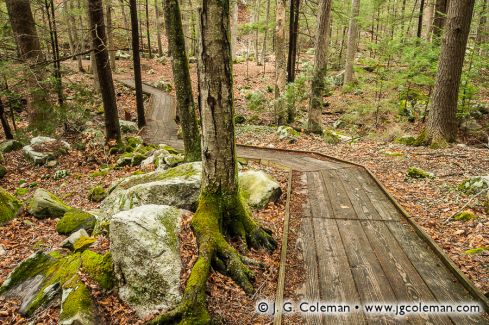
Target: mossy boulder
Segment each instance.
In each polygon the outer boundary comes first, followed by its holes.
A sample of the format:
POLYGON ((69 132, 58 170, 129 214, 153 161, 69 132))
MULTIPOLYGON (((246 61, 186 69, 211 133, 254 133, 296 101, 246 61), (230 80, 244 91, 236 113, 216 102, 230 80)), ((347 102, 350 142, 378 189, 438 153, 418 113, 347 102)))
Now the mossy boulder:
POLYGON ((272 177, 262 171, 251 170, 239 174, 239 184, 242 196, 248 203, 251 207, 260 209, 265 207, 270 202, 277 202, 279 199, 282 193, 279 183, 275 181, 272 177))
POLYGON ((180 230, 180 224, 183 211, 173 207, 162 205, 145 205, 118 213, 110 220, 110 248, 114 266, 114 271, 119 284, 119 294, 120 298, 134 308, 140 317, 144 317, 160 309, 166 310, 176 306, 181 298, 180 287, 180 274, 182 266, 179 253, 178 235, 180 230))
POLYGON ((101 203, 101 214, 105 217, 109 217, 121 211, 129 210, 138 206, 151 204, 164 205, 169 205, 189 210, 195 210, 200 190, 202 167, 200 162, 182 164, 176 167, 165 170, 160 170, 140 175, 135 175, 121 180, 114 184, 109 190, 110 195, 101 203))
POLYGON ((352 141, 352 138, 348 136, 342 134, 337 131, 336 131, 329 129, 325 129, 327 130, 323 130, 323 137, 324 141, 330 144, 337 144, 343 142, 347 142, 352 141))
POLYGON ((58 218, 63 216, 68 211, 72 209, 71 207, 67 205, 60 199, 53 194, 46 190, 40 188, 35 191, 33 196, 28 205, 28 209, 29 213, 40 219, 49 218, 58 218))
POLYGON ((30 145, 24 146, 23 149, 25 156, 32 161, 37 165, 43 165, 49 161, 54 160, 61 155, 65 154, 72 148, 67 142, 54 139, 54 138, 40 136, 31 139, 30 145))
POLYGON ((138 131, 138 127, 136 123, 131 121, 121 120, 119 120, 120 128, 122 132, 127 133, 134 133, 138 131))
POLYGON ((458 187, 459 190, 467 194, 476 194, 489 188, 489 176, 477 176, 468 179, 461 183, 458 187))
POLYGON ((9 140, 2 142, 0 145, 0 153, 8 153, 14 151, 16 151, 22 149, 23 145, 22 143, 16 140, 9 140))
POLYGON ((74 252, 82 252, 84 251, 94 244, 97 240, 96 238, 92 237, 85 236, 81 236, 81 237, 77 239, 73 245, 73 248, 74 252))
POLYGON ((407 175, 412 178, 422 179, 425 178, 434 178, 434 174, 423 170, 423 169, 415 167, 409 167, 407 171, 407 175))
POLYGON ((96 186, 89 190, 88 199, 93 202, 100 202, 107 197, 107 193, 105 189, 101 186, 96 186))
POLYGON ((6 167, 0 164, 0 179, 4 177, 7 173, 7 171, 6 167))
POLYGON ((279 126, 277 129, 276 133, 279 139, 282 140, 289 140, 296 139, 300 134, 299 132, 295 130, 291 127, 287 126, 279 126))
POLYGON ((72 233, 80 229, 85 229, 88 233, 92 233, 93 230, 97 221, 95 216, 89 213, 77 209, 73 209, 66 212, 63 216, 58 222, 56 228, 57 232, 61 234, 67 235, 72 233))
POLYGON ((454 220, 466 222, 467 221, 474 220, 478 218, 479 217, 472 212, 473 211, 468 210, 457 213, 454 217, 453 216, 454 220))
POLYGON ((17 216, 22 206, 22 203, 8 192, 0 187, 0 226, 8 222, 17 216))
POLYGON ((396 142, 404 145, 413 146, 417 144, 417 140, 416 137, 409 135, 406 135, 399 137, 394 141, 396 142))
POLYGON ((72 250, 74 250, 74 246, 77 241, 81 238, 88 238, 89 236, 85 229, 81 229, 73 233, 68 237, 61 243, 61 247, 66 248, 72 250))
POLYGON ((99 284, 101 288, 108 290, 114 288, 115 280, 113 272, 113 267, 112 258, 110 252, 103 255, 94 252, 89 250, 85 250, 81 255, 82 263, 82 271, 90 275, 90 277, 94 280, 99 284))

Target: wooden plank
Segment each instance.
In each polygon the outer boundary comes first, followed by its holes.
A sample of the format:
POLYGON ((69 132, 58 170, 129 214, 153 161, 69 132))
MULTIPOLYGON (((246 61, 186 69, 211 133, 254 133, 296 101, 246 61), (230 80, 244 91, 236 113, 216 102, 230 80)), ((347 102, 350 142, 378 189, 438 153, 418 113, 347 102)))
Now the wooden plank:
POLYGON ((352 173, 355 177, 357 181, 362 187, 367 194, 372 204, 376 209, 379 214, 383 220, 398 220, 401 218, 401 214, 389 200, 385 194, 374 182, 371 178, 366 171, 356 168, 352 169, 352 173))
POLYGON ((360 219, 373 219, 378 220, 383 219, 372 204, 370 200, 360 184, 358 182, 354 174, 351 169, 343 169, 339 171, 335 171, 338 178, 342 181, 343 185, 356 213, 360 219))
MULTIPOLYGON (((351 270, 362 304, 375 303, 392 303, 396 301, 396 297, 386 276, 365 234, 362 229, 362 226, 359 220, 342 220, 336 219, 339 231, 348 259, 351 270)), ((389 315, 378 315, 366 314, 365 316, 369 324, 371 323, 380 324, 397 324, 405 322, 401 319, 397 319, 389 315)))
POLYGON ((300 158, 305 161, 306 161, 306 163, 315 165, 319 168, 326 169, 339 169, 344 168, 344 165, 342 165, 332 162, 318 159, 305 155, 300 158))
POLYGON ((331 202, 333 213, 333 217, 337 219, 358 219, 359 217, 355 211, 346 191, 340 179, 333 171, 323 170, 321 172, 326 189, 331 202))
MULTIPOLYGON (((302 248, 304 262, 305 276, 305 301, 319 301, 320 299, 319 289, 318 264, 315 244, 312 238, 314 238, 312 219, 308 218, 303 218, 302 221, 300 234, 298 240, 298 246, 302 248)), ((307 325, 318 325, 322 324, 321 318, 317 315, 311 314, 311 315, 304 316, 307 325)))
MULTIPOLYGON (((463 286, 447 268, 440 259, 431 249, 426 242, 417 235, 412 227, 401 223, 385 223, 392 233, 397 239, 404 251, 435 297, 440 302, 445 302, 457 304, 466 303, 478 303, 474 298, 463 286)), ((460 316, 449 316, 456 324, 488 324, 481 316, 475 315, 462 315, 460 316)))
POLYGON ((308 195, 309 201, 311 208, 311 213, 313 218, 334 218, 331 203, 327 194, 322 177, 321 172, 307 172, 308 195))
MULTIPOLYGON (((361 221, 364 231, 372 247, 397 298, 397 302, 410 303, 418 302, 429 303, 436 303, 435 298, 396 240, 392 235, 389 229, 383 221, 372 221, 361 221)), ((428 323, 437 324, 453 324, 448 316, 432 315, 416 315, 414 316, 407 316, 411 324, 424 324, 428 323)))
MULTIPOLYGON (((351 305, 360 303, 360 298, 354 282, 346 254, 336 223, 335 219, 321 219, 317 218, 313 220, 317 256, 319 267, 320 291, 320 297, 323 302, 342 303, 351 305)), ((366 324, 363 314, 352 310, 353 312, 349 314, 343 314, 323 316, 323 320, 328 324, 366 324)))

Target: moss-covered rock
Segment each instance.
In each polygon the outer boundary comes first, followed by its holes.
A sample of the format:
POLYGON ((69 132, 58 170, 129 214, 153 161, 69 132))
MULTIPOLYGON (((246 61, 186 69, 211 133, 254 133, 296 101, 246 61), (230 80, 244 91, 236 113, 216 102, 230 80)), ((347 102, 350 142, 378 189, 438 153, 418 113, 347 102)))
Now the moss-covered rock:
POLYGON ((61 247, 66 248, 72 250, 74 250, 74 246, 75 244, 80 238, 85 237, 90 237, 88 233, 83 229, 81 229, 73 233, 61 243, 61 247))
POLYGON ((408 176, 412 178, 422 179, 423 178, 434 178, 434 174, 429 172, 427 172, 422 169, 415 167, 409 167, 407 173, 408 176))
POLYGON ((22 149, 23 145, 22 143, 16 140, 9 140, 2 142, 0 145, 0 152, 3 153, 7 153, 18 150, 22 149))
POLYGON ((94 325, 99 324, 99 319, 97 318, 96 307, 89 290, 77 275, 64 285, 62 295, 61 306, 61 310, 59 318, 59 324, 66 325, 94 325))
POLYGON ((239 184, 242 196, 248 203, 252 207, 260 209, 265 207, 270 202, 276 202, 280 197, 282 192, 279 184, 270 176, 262 171, 250 170, 239 174, 239 184))
POLYGON ((456 214, 453 218, 454 218, 454 220, 466 222, 467 221, 473 220, 478 218, 479 217, 472 212, 473 211, 467 210, 456 214))
POLYGON ((279 126, 277 129, 276 133, 279 139, 282 140, 289 139, 287 140, 296 139, 300 134, 300 133, 292 128, 293 127, 285 126, 279 126))
POLYGON ((0 187, 0 226, 6 223, 15 218, 19 211, 22 206, 22 203, 8 192, 0 187))
POLYGON ((104 199, 106 198, 107 194, 106 190, 101 186, 99 185, 100 186, 96 186, 89 190, 88 199, 93 202, 100 202, 104 199))
POLYGON ((133 133, 138 131, 138 127, 136 123, 131 121, 121 120, 119 120, 120 128, 122 132, 127 133, 133 133))
POLYGON ((461 183, 458 187, 459 190, 467 194, 476 194, 480 192, 489 188, 489 176, 477 176, 468 179, 461 183))
POLYGON ((57 140, 53 138, 39 136, 32 139, 31 140, 29 145, 23 147, 23 150, 26 157, 31 160, 37 165, 43 165, 48 161, 53 160, 62 155, 67 153, 71 149, 70 145, 66 142, 57 140))
POLYGON ((0 179, 4 177, 7 173, 7 171, 6 167, 0 164, 0 179))
POLYGON ((399 137, 394 141, 396 142, 404 145, 413 146, 417 144, 417 140, 416 137, 409 135, 406 135, 399 137))
POLYGON ((107 290, 113 288, 115 283, 114 279, 112 258, 110 253, 106 253, 104 256, 89 250, 85 250, 81 255, 82 261, 82 268, 83 272, 87 274, 100 285, 100 287, 107 290))
POLYGON ((67 211, 57 224, 56 229, 58 233, 66 235, 70 234, 80 229, 86 229, 87 233, 91 233, 95 226, 96 221, 96 217, 89 213, 75 209, 67 211))
POLYGON ((60 199, 53 194, 46 190, 40 188, 35 191, 33 196, 28 205, 28 209, 29 213, 40 219, 49 218, 58 218, 63 216, 68 211, 72 209, 71 207, 67 205, 60 199))
POLYGON ((82 252, 84 251, 94 244, 97 240, 95 237, 91 237, 83 236, 76 240, 73 246, 73 250, 76 252, 82 252))
POLYGON ((327 129, 323 130, 323 137, 324 141, 330 144, 337 144, 343 142, 347 142, 352 141, 352 138, 348 136, 342 134, 336 131, 330 129, 327 129))

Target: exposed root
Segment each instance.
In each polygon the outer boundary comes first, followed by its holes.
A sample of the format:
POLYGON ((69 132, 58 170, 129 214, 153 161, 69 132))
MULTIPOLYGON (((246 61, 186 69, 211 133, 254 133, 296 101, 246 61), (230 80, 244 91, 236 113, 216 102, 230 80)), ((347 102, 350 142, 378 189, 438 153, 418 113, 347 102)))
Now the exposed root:
POLYGON ((256 265, 263 266, 261 263, 240 255, 225 239, 223 231, 245 240, 249 247, 257 248, 266 248, 272 251, 276 246, 276 242, 272 237, 270 231, 261 227, 253 220, 251 212, 240 196, 228 197, 218 197, 210 195, 201 195, 198 208, 192 220, 192 227, 198 241, 199 249, 199 256, 190 274, 181 303, 176 308, 161 315, 152 320, 149 324, 207 324, 211 322, 211 318, 207 310, 206 301, 206 291, 207 281, 211 268, 232 278, 249 295, 253 294, 254 290, 252 283, 255 279, 253 272, 247 265, 256 265))

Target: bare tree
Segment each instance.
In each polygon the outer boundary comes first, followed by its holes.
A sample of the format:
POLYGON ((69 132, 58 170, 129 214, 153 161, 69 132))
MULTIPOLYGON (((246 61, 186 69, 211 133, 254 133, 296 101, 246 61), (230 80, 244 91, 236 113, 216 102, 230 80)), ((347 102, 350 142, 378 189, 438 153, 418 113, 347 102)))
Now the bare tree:
POLYGON ((286 0, 277 0, 276 16, 275 39, 275 113, 276 119, 278 126, 286 123, 287 113, 283 97, 285 90, 287 79, 285 44, 285 16, 286 0))
POLYGON ((141 129, 146 124, 143 96, 142 84, 141 69, 140 57, 139 40, 138 17, 137 8, 137 4, 136 0, 129 0, 130 13, 131 27, 132 43, 133 61, 133 67, 135 84, 136 100, 136 104, 138 119, 138 125, 141 129))
POLYGON ((345 86, 351 82, 353 77, 353 69, 355 57, 357 50, 358 23, 360 7, 360 0, 352 0, 352 9, 350 18, 348 35, 347 52, 345 68, 344 81, 345 86))

